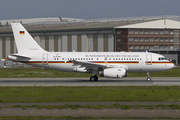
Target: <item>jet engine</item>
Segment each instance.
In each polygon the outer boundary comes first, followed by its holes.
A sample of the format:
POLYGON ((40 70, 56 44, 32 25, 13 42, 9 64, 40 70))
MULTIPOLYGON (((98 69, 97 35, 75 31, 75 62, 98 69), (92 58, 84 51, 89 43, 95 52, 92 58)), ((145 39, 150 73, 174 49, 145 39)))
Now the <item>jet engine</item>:
POLYGON ((108 68, 106 69, 102 70, 104 71, 99 71, 99 76, 103 77, 114 78, 120 78, 127 77, 127 74, 125 68, 108 68))

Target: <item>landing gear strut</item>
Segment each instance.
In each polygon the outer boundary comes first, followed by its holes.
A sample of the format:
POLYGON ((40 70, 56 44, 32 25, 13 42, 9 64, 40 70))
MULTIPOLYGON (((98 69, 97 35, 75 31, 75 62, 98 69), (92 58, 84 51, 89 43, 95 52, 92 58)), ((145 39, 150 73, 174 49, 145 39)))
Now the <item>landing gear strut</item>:
POLYGON ((91 82, 96 81, 98 81, 98 77, 95 75, 96 76, 91 76, 90 79, 91 82))
POLYGON ((96 81, 98 81, 98 76, 97 78, 98 70, 93 70, 92 75, 90 78, 90 80, 91 82, 96 81))
POLYGON ((147 81, 151 81, 151 79, 148 71, 147 73, 147 81))

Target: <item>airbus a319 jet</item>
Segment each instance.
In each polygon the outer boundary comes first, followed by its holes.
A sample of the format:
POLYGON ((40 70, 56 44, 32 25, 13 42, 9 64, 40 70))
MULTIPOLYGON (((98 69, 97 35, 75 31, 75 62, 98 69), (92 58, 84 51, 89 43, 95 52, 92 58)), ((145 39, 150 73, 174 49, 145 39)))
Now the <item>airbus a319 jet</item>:
POLYGON ((151 79, 149 73, 152 72, 156 72, 168 70, 173 68, 174 64, 163 56, 159 54, 147 52, 49 52, 42 49, 28 32, 20 23, 13 23, 11 24, 17 48, 18 53, 16 54, 8 55, 8 59, 15 61, 24 63, 37 66, 37 67, 41 67, 54 70, 70 72, 92 73, 92 76, 90 77, 90 81, 98 81, 98 79, 97 75, 110 78, 122 78, 127 77, 127 73, 132 72, 143 72, 147 73, 147 81, 151 81, 151 79))

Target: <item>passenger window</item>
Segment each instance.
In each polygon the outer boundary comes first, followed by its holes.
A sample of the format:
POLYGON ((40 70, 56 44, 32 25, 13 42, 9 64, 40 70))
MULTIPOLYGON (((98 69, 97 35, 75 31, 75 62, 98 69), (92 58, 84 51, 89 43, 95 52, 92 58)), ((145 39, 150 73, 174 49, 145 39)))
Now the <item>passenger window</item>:
POLYGON ((97 59, 98 61, 98 58, 97 59))
POLYGON ((90 59, 93 60, 93 58, 90 59))
POLYGON ((120 59, 123 60, 123 58, 120 59))
POLYGON ((128 59, 131 60, 131 58, 128 59))
POLYGON ((53 59, 56 60, 56 58, 53 59))
POLYGON ((88 60, 88 58, 85 59, 88 60))
POLYGON ((80 60, 80 58, 77 59, 80 60))
POLYGON ((139 58, 136 59, 139 60, 139 58))
POLYGON ((85 61, 85 58, 84 59, 85 61))
POLYGON ((136 61, 136 58, 135 59, 136 61))
POLYGON ((115 58, 112 59, 115 60, 115 58))
POLYGON ((111 58, 108 59, 111 60, 111 58))
POLYGON ((134 60, 133 57, 132 60, 134 60))
POLYGON ((64 58, 61 59, 64 60, 64 58))
POLYGON ((59 58, 56 59, 59 60, 59 58))

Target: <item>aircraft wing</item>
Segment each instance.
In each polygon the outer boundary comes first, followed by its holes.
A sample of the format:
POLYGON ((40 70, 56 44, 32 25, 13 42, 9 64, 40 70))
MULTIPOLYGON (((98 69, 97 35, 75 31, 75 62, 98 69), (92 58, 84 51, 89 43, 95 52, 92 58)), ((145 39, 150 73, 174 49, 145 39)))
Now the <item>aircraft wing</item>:
POLYGON ((103 63, 105 64, 96 63, 85 61, 80 61, 72 60, 73 66, 80 65, 80 68, 85 67, 88 71, 88 69, 99 70, 104 70, 106 68, 118 68, 116 67, 121 68, 123 68, 127 70, 128 70, 128 66, 124 64, 119 65, 113 64, 107 64, 103 63))
POLYGON ((104 64, 100 64, 86 61, 79 61, 73 60, 72 62, 74 66, 79 65, 80 65, 80 69, 82 67, 86 67, 86 69, 103 69, 107 67, 108 66, 104 64))

